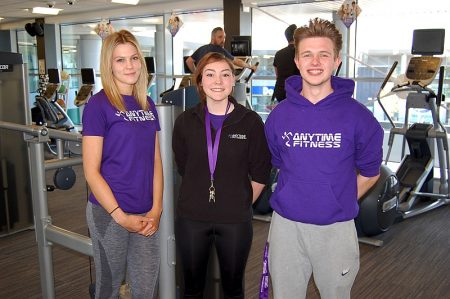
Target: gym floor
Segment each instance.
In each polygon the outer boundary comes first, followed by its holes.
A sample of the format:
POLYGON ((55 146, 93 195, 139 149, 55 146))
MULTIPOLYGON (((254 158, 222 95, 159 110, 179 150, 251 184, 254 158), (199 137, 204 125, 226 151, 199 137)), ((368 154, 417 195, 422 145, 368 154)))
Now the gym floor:
MULTIPOLYGON (((446 206, 408 220, 395 224, 390 230, 378 237, 384 241, 384 246, 380 248, 360 244, 361 258, 361 267, 352 290, 352 298, 394 298, 450 298, 450 207, 446 206)), ((0 298, 42 298, 40 286, 38 254, 34 231, 30 230, 0 238, 0 298)), ((57 245, 53 247, 54 277, 56 298, 89 298, 90 270, 88 257, 57 245)), ((49 193, 49 212, 55 225, 82 234, 88 234, 85 219, 86 186, 80 167, 75 167, 77 174, 77 181, 74 187, 68 191, 57 190, 49 193)), ((270 223, 254 221, 254 239, 246 271, 246 298, 251 299, 258 298, 263 249, 270 223)), ((308 290, 307 298, 320 298, 312 280, 308 290)), ((48 173, 47 183, 51 183, 52 173, 48 173)))

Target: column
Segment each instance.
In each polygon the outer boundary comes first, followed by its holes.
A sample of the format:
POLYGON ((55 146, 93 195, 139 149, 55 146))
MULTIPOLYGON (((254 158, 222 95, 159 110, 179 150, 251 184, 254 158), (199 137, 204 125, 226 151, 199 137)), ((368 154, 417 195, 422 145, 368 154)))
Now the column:
MULTIPOLYGON (((100 72, 100 61, 102 42, 101 38, 97 35, 91 34, 87 34, 83 35, 80 35, 77 45, 78 56, 77 67, 79 71, 82 68, 93 68, 97 74, 100 72)), ((81 86, 81 76, 80 74, 79 82, 79 86, 73 86, 69 89, 67 103, 67 112, 69 116, 75 124, 81 124, 82 115, 83 107, 76 107, 74 104, 75 94, 81 86)), ((102 88, 100 79, 96 77, 95 80, 95 86, 94 93, 102 88)))
POLYGON ((79 60, 78 67, 79 69, 84 68, 93 68, 98 74, 100 70, 100 58, 102 43, 102 41, 100 37, 96 35, 87 35, 81 35, 79 41, 78 39, 78 44, 77 49, 79 52, 79 56, 78 54, 79 60))
POLYGON ((333 12, 333 21, 336 26, 336 27, 340 32, 342 34, 342 38, 343 42, 341 53, 342 65, 340 71, 339 76, 344 77, 349 77, 350 75, 350 65, 354 65, 354 62, 349 59, 351 44, 350 43, 350 29, 345 26, 345 25, 337 14, 337 12, 333 12), (346 53, 347 55, 342 55, 342 53, 346 53))
POLYGON ((224 29, 227 35, 225 43, 225 48, 230 51, 231 49, 230 42, 233 36, 246 35, 251 36, 251 12, 244 12, 242 9, 242 5, 241 0, 223 0, 224 16, 224 29))
POLYGON ((166 29, 166 25, 171 16, 170 12, 163 15, 163 24, 156 25, 155 40, 155 54, 156 74, 163 74, 169 77, 166 78, 157 75, 156 80, 156 96, 152 95, 153 101, 160 103, 159 94, 164 91, 170 87, 172 83, 172 79, 170 77, 173 73, 173 45, 172 36, 168 30, 166 29))
POLYGON ((61 70, 62 66, 61 59, 61 51, 60 34, 59 25, 55 24, 44 24, 44 40, 45 56, 46 68, 59 69, 61 70))

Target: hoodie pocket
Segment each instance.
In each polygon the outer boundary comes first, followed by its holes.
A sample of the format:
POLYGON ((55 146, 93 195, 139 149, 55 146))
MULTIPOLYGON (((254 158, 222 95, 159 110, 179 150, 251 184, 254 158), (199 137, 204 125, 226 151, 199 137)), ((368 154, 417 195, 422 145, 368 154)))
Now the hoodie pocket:
POLYGON ((295 180, 289 179, 286 184, 279 190, 277 198, 278 204, 283 212, 283 216, 289 219, 305 223, 324 225, 340 221, 344 214, 342 207, 338 202, 332 190, 331 185, 327 182, 316 182, 300 180, 295 180))

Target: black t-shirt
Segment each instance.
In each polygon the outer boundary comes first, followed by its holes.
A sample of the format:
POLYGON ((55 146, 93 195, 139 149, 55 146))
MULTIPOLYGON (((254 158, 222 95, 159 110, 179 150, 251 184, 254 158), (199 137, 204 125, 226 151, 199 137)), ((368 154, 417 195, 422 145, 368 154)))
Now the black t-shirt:
POLYGON ((288 46, 276 52, 273 65, 277 68, 277 74, 278 74, 276 82, 272 99, 276 98, 279 102, 280 101, 284 100, 286 96, 284 86, 285 88, 285 80, 289 77, 293 75, 300 75, 299 71, 294 61, 295 55, 295 48, 293 44, 289 44, 288 46))

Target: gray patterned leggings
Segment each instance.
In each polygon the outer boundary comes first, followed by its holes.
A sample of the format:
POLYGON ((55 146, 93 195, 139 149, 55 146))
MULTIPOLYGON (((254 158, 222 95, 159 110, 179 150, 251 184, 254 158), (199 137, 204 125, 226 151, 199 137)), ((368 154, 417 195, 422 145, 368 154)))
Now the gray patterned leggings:
POLYGON ((100 206, 88 202, 86 211, 87 217, 87 221, 93 245, 96 274, 96 285, 95 298, 118 298, 121 284, 127 273, 127 282, 130 286, 133 299, 150 298, 154 298, 158 279, 160 259, 159 240, 159 231, 150 237, 146 237, 136 233, 131 233, 115 222, 113 218, 100 206))

